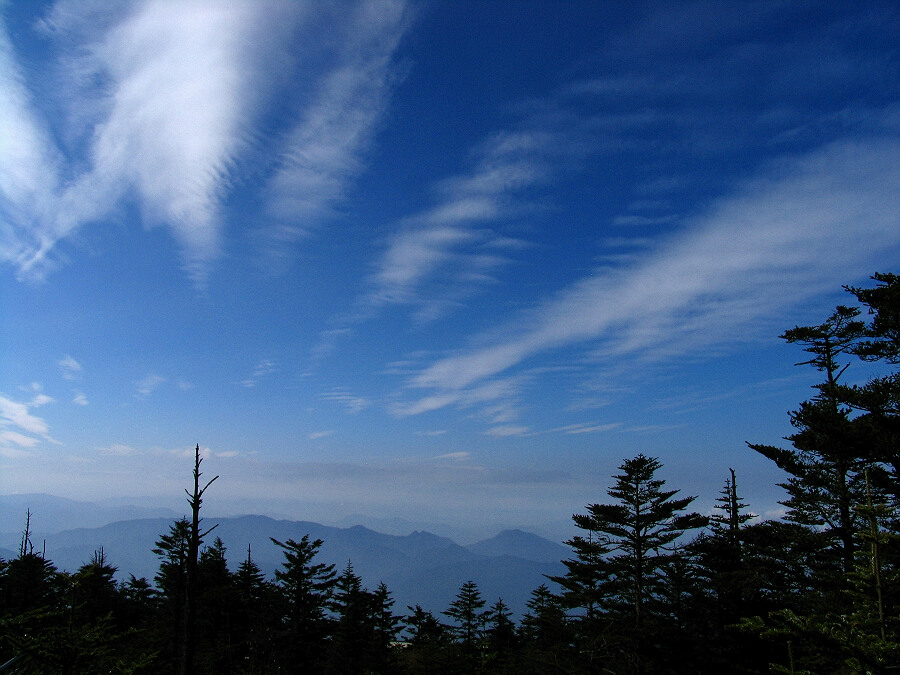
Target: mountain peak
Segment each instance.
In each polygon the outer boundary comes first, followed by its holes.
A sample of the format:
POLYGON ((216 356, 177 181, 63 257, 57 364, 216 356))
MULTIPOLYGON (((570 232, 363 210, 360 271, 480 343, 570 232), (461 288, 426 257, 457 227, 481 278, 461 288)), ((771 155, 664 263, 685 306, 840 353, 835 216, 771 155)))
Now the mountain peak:
POLYGON ((479 555, 495 557, 500 556, 512 556, 536 562, 557 562, 567 557, 571 553, 566 547, 529 532, 517 529, 508 529, 502 531, 495 536, 478 542, 467 547, 470 551, 479 555))

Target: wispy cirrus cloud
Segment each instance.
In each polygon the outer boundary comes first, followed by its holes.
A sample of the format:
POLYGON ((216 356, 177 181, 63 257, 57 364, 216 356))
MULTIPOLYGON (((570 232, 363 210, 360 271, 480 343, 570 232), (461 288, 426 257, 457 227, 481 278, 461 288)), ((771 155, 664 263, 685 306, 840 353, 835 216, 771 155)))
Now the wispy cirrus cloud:
POLYGON ((327 392, 320 394, 319 398, 323 400, 340 404, 350 413, 358 413, 372 405, 372 401, 366 398, 357 395, 353 393, 348 389, 343 387, 337 387, 327 392))
POLYGON ((124 457, 136 455, 138 451, 133 447, 126 444, 113 444, 102 448, 98 448, 98 451, 103 455, 124 457))
POLYGON ((58 86, 51 93, 53 105, 37 109, 5 26, 0 24, 0 128, 4 129, 0 173, 0 260, 13 266, 20 278, 42 279, 59 261, 58 244, 87 224, 108 218, 134 199, 147 226, 165 225, 181 246, 184 268, 202 286, 224 245, 223 201, 231 190, 237 166, 250 155, 265 157, 285 151, 279 164, 262 170, 268 209, 283 228, 308 227, 344 196, 348 181, 364 169, 363 156, 384 113, 397 71, 392 59, 407 24, 404 3, 393 0, 369 0, 333 7, 267 0, 242 2, 140 0, 110 6, 93 0, 59 0, 38 25, 51 49, 59 49, 58 86), (304 31, 319 36, 323 30, 346 35, 340 54, 330 52, 332 43, 310 38, 304 53, 318 69, 305 77, 303 88, 285 86, 282 66, 294 72, 307 66, 292 62, 293 40, 304 31), (265 126, 259 114, 264 101, 273 96, 290 96, 286 135, 265 126))
POLYGON ((364 169, 363 156, 370 146, 375 131, 386 111, 391 90, 402 73, 394 60, 394 54, 409 23, 406 3, 395 0, 367 0, 352 7, 344 25, 337 29, 343 39, 334 63, 324 74, 311 93, 311 101, 285 137, 285 146, 277 170, 270 180, 268 210, 282 222, 272 233, 278 238, 289 240, 303 236, 317 220, 329 213, 346 192, 349 181, 364 169))
POLYGON ((251 388, 256 386, 258 380, 271 374, 277 372, 277 365, 272 359, 264 359, 259 362, 250 376, 241 382, 244 387, 251 388))
POLYGON ((31 448, 38 444, 41 439, 55 443, 49 432, 49 424, 42 418, 32 414, 31 409, 45 405, 53 401, 51 397, 38 393, 29 403, 22 403, 0 393, 0 440, 5 444, 13 443, 21 448, 31 448))
POLYGON ((151 373, 135 383, 135 395, 140 398, 148 398, 163 384, 167 381, 167 378, 159 375, 151 373))
POLYGON ((62 377, 67 380, 72 380, 79 376, 83 369, 82 365, 70 355, 65 355, 58 363, 62 372, 62 377))
MULTIPOLYGON (((47 256, 57 243, 87 223, 109 216, 129 191, 138 197, 147 224, 167 224, 182 246, 186 267, 198 281, 220 249, 219 198, 245 137, 246 105, 252 98, 244 48, 255 10, 250 4, 195 2, 173 4, 151 0, 103 9, 88 0, 71 0, 57 3, 40 26, 63 52, 60 94, 73 97, 59 102, 68 115, 93 129, 81 156, 72 155, 64 167, 59 149, 38 140, 50 138, 51 121, 31 116, 30 130, 35 141, 19 152, 49 176, 37 184, 47 197, 41 205, 16 213, 18 230, 10 240, 20 251, 12 260, 21 275, 40 277, 52 263, 47 256), (73 177, 64 184, 53 178, 63 171, 73 177)), ((4 124, 8 119, 29 120, 27 102, 18 97, 0 115, 4 124)), ((7 203, 21 203, 28 187, 21 185, 7 194, 7 203)), ((0 66, 9 80, 17 65, 9 52, 0 66)))
POLYGON ((416 318, 429 321, 440 316, 485 285, 494 282, 497 269, 510 261, 509 253, 526 245, 522 240, 500 234, 493 226, 530 208, 522 193, 549 180, 555 172, 550 157, 558 153, 562 140, 556 132, 544 129, 501 132, 495 135, 476 153, 479 157, 471 171, 439 182, 435 187, 436 201, 429 209, 405 219, 391 237, 369 280, 369 288, 360 303, 370 310, 389 304, 408 304, 417 306, 416 318))
POLYGON ((413 400, 405 409, 410 415, 462 402, 475 391, 542 352, 577 345, 599 358, 620 360, 630 358, 657 359, 675 356, 745 335, 755 324, 818 293, 833 291, 844 281, 876 270, 900 245, 895 213, 900 209, 900 169, 894 161, 900 149, 900 139, 891 133, 864 141, 838 142, 812 153, 775 163, 759 176, 736 187, 730 196, 720 199, 681 233, 660 244, 640 262, 617 269, 600 268, 519 317, 500 332, 506 337, 484 339, 482 345, 433 362, 408 380, 409 389, 430 392, 413 400))
POLYGON ((431 206, 396 223, 370 273, 350 315, 343 318, 340 326, 322 332, 320 344, 314 350, 317 355, 329 354, 338 339, 350 332, 350 326, 371 318, 386 306, 403 305, 412 307, 414 321, 428 322, 443 318, 486 287, 496 283, 498 270, 511 262, 515 252, 531 246, 524 239, 503 234, 500 224, 535 207, 524 195, 527 191, 550 181, 560 169, 559 157, 562 147, 569 149, 569 160, 584 154, 552 124, 534 121, 517 130, 507 130, 494 134, 474 152, 471 169, 433 184, 434 199, 431 206))
POLYGON ((59 188, 59 172, 62 160, 35 106, 21 67, 17 61, 6 26, 0 18, 0 88, 4 93, 0 100, 0 166, 0 259, 12 263, 21 275, 27 274, 45 255, 57 237, 52 219, 59 188), (43 226, 35 228, 31 226, 32 219, 37 219, 43 226))

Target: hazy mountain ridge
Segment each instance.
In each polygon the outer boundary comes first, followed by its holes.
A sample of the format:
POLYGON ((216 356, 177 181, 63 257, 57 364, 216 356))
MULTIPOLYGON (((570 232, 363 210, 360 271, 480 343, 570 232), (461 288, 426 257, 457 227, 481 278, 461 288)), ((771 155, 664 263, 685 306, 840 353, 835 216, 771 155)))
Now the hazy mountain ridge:
POLYGON ((479 555, 488 556, 509 556, 518 557, 537 562, 557 562, 571 555, 571 550, 563 545, 555 543, 535 534, 517 529, 508 529, 501 532, 494 537, 478 542, 467 547, 471 551, 479 555))
POLYGON ((181 515, 170 508, 127 504, 106 505, 102 503, 74 500, 43 493, 27 493, 23 494, 0 495, 0 533, 4 535, 16 532, 20 538, 25 525, 27 511, 31 511, 31 531, 40 537, 71 529, 100 527, 112 522, 146 518, 176 518, 181 515))
MULTIPOLYGON (((252 558, 265 574, 271 577, 284 560, 282 550, 270 540, 301 539, 304 535, 324 541, 317 561, 334 564, 339 572, 349 562, 370 589, 384 582, 393 593, 396 613, 405 613, 407 605, 418 604, 436 613, 448 607, 462 583, 470 579, 476 582, 489 605, 501 596, 516 614, 523 613, 531 591, 547 581, 544 574, 563 574, 564 569, 559 561, 567 553, 565 548, 535 535, 520 531, 507 531, 467 547, 429 532, 419 531, 403 536, 380 533, 359 525, 341 528, 303 521, 276 520, 266 516, 249 515, 236 517, 204 519, 204 528, 217 527, 205 538, 208 545, 218 536, 225 543, 230 568, 234 570, 247 556, 249 546, 252 558), (549 559, 549 551, 562 550, 562 557, 549 559)), ((46 556, 60 569, 74 571, 102 547, 110 563, 119 569, 118 577, 126 580, 129 574, 153 580, 159 561, 152 551, 159 537, 169 532, 174 518, 145 518, 115 522, 94 528, 77 528, 49 534, 33 542, 35 549, 46 549, 46 556)), ((21 537, 20 533, 0 534, 0 547, 17 551, 21 537)))

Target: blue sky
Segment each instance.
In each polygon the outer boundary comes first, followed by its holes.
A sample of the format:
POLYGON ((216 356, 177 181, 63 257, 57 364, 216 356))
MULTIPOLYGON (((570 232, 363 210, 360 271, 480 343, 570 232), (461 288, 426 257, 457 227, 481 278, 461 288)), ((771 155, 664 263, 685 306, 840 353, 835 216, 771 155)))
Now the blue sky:
POLYGON ((787 327, 821 321, 845 296, 841 284, 863 284, 875 271, 895 271, 900 251, 900 11, 893 2, 604 3, 506 2, 205 2, 61 0, 55 3, 5 2, 0 9, 0 492, 47 492, 83 500, 134 495, 179 504, 189 477, 192 445, 204 447, 206 472, 221 475, 206 503, 219 512, 263 511, 322 521, 352 513, 465 523, 530 524, 566 519, 589 502, 601 501, 617 464, 639 452, 661 457, 669 483, 711 503, 733 466, 746 499, 760 514, 777 514, 777 471, 746 448, 745 441, 771 443, 791 432, 787 412, 810 395, 817 373, 793 366, 803 355, 776 338, 787 327))

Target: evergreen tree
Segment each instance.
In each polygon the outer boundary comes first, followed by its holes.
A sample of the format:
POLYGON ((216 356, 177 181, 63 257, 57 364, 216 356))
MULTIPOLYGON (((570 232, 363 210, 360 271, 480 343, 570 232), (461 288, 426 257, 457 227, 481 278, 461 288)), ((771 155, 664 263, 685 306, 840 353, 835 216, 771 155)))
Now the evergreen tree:
MULTIPOLYGON (((890 466, 891 480, 884 481, 884 487, 894 500, 900 502, 900 373, 894 371, 871 379, 864 385, 838 385, 836 395, 841 401, 862 414, 857 423, 867 431, 867 439, 872 459, 890 466)), ((846 287, 868 310, 868 315, 872 317, 864 331, 863 338, 854 347, 854 354, 866 362, 879 362, 886 366, 900 365, 900 278, 896 274, 876 274, 871 278, 879 283, 873 288, 846 287)), ((872 476, 877 483, 878 476, 872 476)))
POLYGON ((552 593, 546 584, 542 584, 533 590, 519 628, 523 657, 524 669, 528 672, 553 672, 555 668, 564 671, 563 665, 571 662, 574 636, 566 616, 563 600, 558 596, 552 593))
POLYGON ((395 602, 387 586, 381 581, 372 595, 372 602, 374 634, 372 643, 369 650, 368 662, 376 672, 391 673, 396 671, 396 660, 394 656, 394 646, 400 629, 401 617, 393 614, 392 608, 395 602))
POLYGON ((284 622, 285 630, 281 654, 288 668, 296 672, 303 672, 316 667, 320 660, 331 627, 327 612, 335 586, 334 566, 312 562, 323 542, 319 539, 311 541, 308 535, 304 535, 299 543, 290 538, 284 543, 272 538, 273 543, 283 549, 285 560, 283 567, 274 573, 284 600, 285 610, 284 622))
POLYGON ((243 637, 235 655, 236 660, 243 660, 249 672, 266 672, 276 669, 273 640, 278 631, 278 618, 286 613, 283 605, 284 600, 272 583, 268 581, 258 566, 252 558, 250 545, 248 546, 247 556, 239 565, 233 576, 233 586, 235 590, 237 609, 232 619, 234 634, 243 637))
POLYGON ((481 660, 483 643, 484 629, 488 614, 484 609, 485 603, 475 581, 469 580, 462 584, 455 598, 448 608, 442 613, 454 622, 450 627, 450 632, 454 639, 455 652, 459 655, 455 658, 464 672, 471 672, 477 667, 481 660))
POLYGON ((485 661, 485 669, 490 672, 501 673, 511 673, 516 671, 514 658, 518 647, 518 637, 515 624, 512 619, 512 612, 501 597, 488 609, 484 620, 485 646, 486 650, 485 661))
POLYGON ((192 513, 189 532, 184 594, 184 611, 185 615, 183 625, 184 633, 179 662, 179 671, 181 675, 186 675, 193 672, 194 657, 197 649, 196 638, 198 585, 197 581, 199 552, 205 536, 215 529, 216 525, 205 532, 200 531, 201 522, 200 513, 203 495, 210 486, 219 476, 214 476, 204 487, 200 488, 200 466, 203 460, 200 456, 199 444, 196 444, 193 472, 193 491, 185 490, 192 513))
POLYGON ((146 628, 150 624, 151 617, 157 607, 157 592, 146 578, 137 578, 131 573, 129 579, 119 585, 119 591, 123 600, 123 606, 118 615, 119 623, 126 629, 134 630, 146 628))
POLYGON ((855 536, 859 523, 853 505, 861 503, 863 472, 869 464, 861 442, 860 425, 850 418, 850 408, 841 405, 838 396, 839 379, 850 364, 842 362, 841 357, 852 352, 864 334, 864 323, 858 320, 859 310, 841 306, 821 325, 794 328, 780 336, 790 343, 800 343, 813 357, 799 365, 812 365, 825 375, 825 381, 816 386, 819 392, 812 400, 802 403, 799 410, 791 413, 791 423, 798 431, 787 438, 794 448, 785 449, 764 445, 750 444, 751 448, 773 461, 791 477, 781 485, 788 493, 789 499, 781 503, 788 507, 787 519, 821 532, 822 545, 832 549, 836 557, 836 569, 822 578, 824 587, 842 587, 841 578, 852 570, 856 548, 855 536))
POLYGON ((88 623, 117 612, 121 608, 122 597, 114 578, 118 568, 108 564, 104 550, 101 546, 93 555, 91 560, 80 567, 72 578, 74 599, 73 603, 78 622, 88 623))
POLYGON ((154 579, 159 592, 161 619, 159 628, 163 663, 177 673, 178 661, 183 654, 184 646, 185 598, 187 582, 187 564, 189 552, 190 522, 184 517, 171 524, 169 533, 161 536, 153 550, 160 560, 159 569, 154 579))
POLYGON ((615 476, 615 483, 608 493, 617 503, 588 505, 588 515, 576 517, 577 526, 605 535, 612 554, 601 562, 611 576, 607 584, 614 595, 615 606, 632 614, 635 625, 640 627, 647 613, 647 607, 664 582, 661 566, 676 556, 672 545, 686 532, 706 525, 706 519, 697 513, 682 514, 695 498, 689 497, 673 499, 678 490, 663 491, 665 481, 653 477, 662 465, 658 460, 640 454, 619 467, 622 473, 615 476))
POLYGON ((454 600, 443 613, 455 622, 452 632, 459 643, 468 651, 474 651, 480 641, 487 614, 483 609, 485 604, 477 585, 474 581, 468 580, 462 584, 454 600))
POLYGON ((603 613, 609 609, 611 568, 604 564, 605 557, 612 549, 609 536, 595 529, 596 523, 592 517, 581 514, 574 514, 573 519, 578 528, 585 531, 587 535, 577 535, 564 543, 573 549, 576 557, 561 561, 568 570, 564 576, 549 577, 563 588, 562 600, 567 607, 584 609, 584 614, 580 620, 584 623, 593 623, 599 620, 603 613))
POLYGON ((407 635, 405 641, 406 647, 398 654, 401 664, 405 671, 413 673, 442 673, 448 660, 447 648, 449 643, 446 626, 439 621, 432 613, 424 609, 419 605, 406 608, 412 613, 405 617, 406 631, 407 635))
POLYGON ((697 562, 697 572, 714 603, 711 613, 715 631, 721 631, 728 625, 736 623, 744 613, 746 597, 754 591, 756 583, 752 574, 748 574, 743 545, 745 524, 757 516, 746 511, 747 507, 738 496, 735 471, 731 469, 725 485, 716 501, 715 509, 719 512, 710 516, 710 529, 691 543, 690 549, 697 562))
POLYGON ((26 672, 47 659, 57 662, 59 649, 63 640, 61 630, 68 611, 71 585, 67 574, 58 572, 54 564, 41 553, 36 553, 31 539, 31 510, 26 512, 26 521, 17 556, 9 561, 0 561, 0 665, 11 659, 19 659, 26 672))
POLYGON ((533 643, 543 648, 559 644, 567 641, 568 631, 566 625, 566 617, 561 598, 551 592, 546 584, 541 584, 538 588, 534 589, 526 605, 527 609, 520 626, 520 635, 525 641, 533 643))
MULTIPOLYGON (((678 490, 662 490, 666 481, 653 477, 662 466, 659 460, 640 455, 622 464, 608 495, 617 500, 610 504, 589 504, 587 514, 572 517, 578 527, 590 533, 587 542, 596 539, 598 555, 589 557, 578 549, 578 566, 568 565, 584 579, 599 579, 597 595, 600 605, 617 618, 630 618, 631 630, 619 621, 615 622, 618 636, 609 634, 609 618, 592 614, 590 606, 583 606, 585 612, 579 621, 579 639, 588 658, 586 667, 597 668, 599 662, 615 653, 625 655, 617 667, 627 671, 647 672, 650 646, 658 637, 659 625, 650 626, 649 618, 661 619, 669 610, 661 602, 667 581, 665 570, 672 565, 680 554, 675 549, 675 544, 686 532, 705 526, 707 519, 695 513, 682 513, 695 497, 674 498, 678 490), (593 561, 598 570, 592 571, 585 565, 593 561), (615 644, 621 638, 623 645, 615 644)), ((566 588, 572 586, 574 580, 569 575, 556 579, 566 588)), ((577 542, 583 545, 585 537, 577 542)))
POLYGON ((233 625, 240 607, 233 576, 228 568, 226 547, 218 536, 212 544, 201 551, 198 562, 196 596, 198 609, 194 631, 197 643, 194 672, 222 673, 233 669, 236 643, 240 638, 233 625))
POLYGON ((369 646, 374 641, 374 598, 362 585, 362 580, 353 570, 352 564, 349 560, 343 571, 335 580, 331 606, 331 610, 336 616, 336 622, 332 633, 330 662, 332 670, 337 673, 361 672, 369 646))
MULTIPOLYGON (((900 647, 890 619, 892 592, 896 590, 896 541, 891 531, 896 525, 898 458, 900 382, 896 373, 870 380, 866 385, 844 385, 839 379, 849 365, 838 362, 847 355, 891 365, 899 362, 900 283, 895 275, 874 275, 879 285, 870 289, 846 288, 869 308, 870 323, 859 321, 859 309, 840 307, 820 326, 793 329, 782 336, 790 342, 801 342, 814 357, 808 363, 825 373, 825 381, 817 386, 818 394, 791 417, 799 432, 789 437, 793 450, 751 445, 792 475, 785 487, 789 491, 788 518, 806 528, 806 539, 817 541, 818 547, 807 547, 805 562, 808 580, 797 584, 792 595, 801 601, 784 598, 775 610, 744 621, 747 628, 790 647, 789 661, 773 659, 774 667, 786 672, 802 667, 815 672, 837 672, 837 663, 854 672, 887 673, 900 655, 900 647), (893 480, 888 479, 883 464, 890 467, 893 480)), ((802 548, 799 538, 789 545, 793 553, 802 548)))
POLYGON ((446 627, 430 612, 423 609, 419 604, 414 607, 410 606, 407 608, 413 613, 406 617, 405 621, 408 633, 406 642, 413 645, 435 644, 444 640, 446 636, 446 627))

